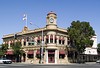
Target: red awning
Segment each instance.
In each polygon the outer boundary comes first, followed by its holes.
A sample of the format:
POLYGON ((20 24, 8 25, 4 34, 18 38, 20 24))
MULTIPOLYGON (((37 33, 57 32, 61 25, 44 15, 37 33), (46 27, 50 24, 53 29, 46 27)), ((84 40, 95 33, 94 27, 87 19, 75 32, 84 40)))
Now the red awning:
POLYGON ((65 54, 65 51, 63 50, 59 50, 59 54, 65 54))
POLYGON ((28 51, 27 55, 28 54, 34 54, 34 52, 35 51, 32 50, 28 51))
POLYGON ((40 50, 37 50, 36 54, 40 54, 40 50))
POLYGON ((13 51, 7 51, 6 54, 9 55, 7 54, 12 55, 13 55, 13 51))

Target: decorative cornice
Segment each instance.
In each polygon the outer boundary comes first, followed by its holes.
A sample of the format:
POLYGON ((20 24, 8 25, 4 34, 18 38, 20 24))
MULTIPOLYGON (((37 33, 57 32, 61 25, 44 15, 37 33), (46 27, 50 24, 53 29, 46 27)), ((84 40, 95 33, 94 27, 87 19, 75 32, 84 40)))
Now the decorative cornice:
MULTIPOLYGON (((23 31, 21 32, 15 33, 18 35, 23 35, 33 33, 41 32, 43 30, 44 31, 51 30, 55 30, 63 32, 66 32, 67 34, 67 29, 59 28, 57 26, 57 29, 47 29, 45 26, 44 28, 40 28, 32 30, 27 30, 26 32, 26 28, 23 33, 23 31)), ((14 37, 14 32, 13 34, 3 35, 3 40, 5 38, 14 37)))

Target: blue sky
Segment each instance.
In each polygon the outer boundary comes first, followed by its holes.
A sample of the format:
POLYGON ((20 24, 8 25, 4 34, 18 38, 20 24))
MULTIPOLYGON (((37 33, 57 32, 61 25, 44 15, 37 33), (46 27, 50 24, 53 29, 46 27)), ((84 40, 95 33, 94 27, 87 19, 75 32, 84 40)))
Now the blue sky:
POLYGON ((23 28, 25 25, 25 21, 22 20, 24 12, 25 13, 28 15, 28 25, 29 29, 34 29, 38 27, 34 26, 37 25, 37 26, 41 27, 45 27, 46 23, 46 16, 48 12, 53 11, 56 13, 58 18, 57 19, 57 23, 58 27, 65 28, 69 27, 72 21, 78 21, 76 20, 90 22, 90 24, 93 28, 95 31, 97 35, 98 43, 100 42, 100 33, 99 29, 100 25, 100 0, 0 0, 0 44, 2 43, 2 39, 3 35, 19 32, 21 32, 23 28), (34 25, 30 25, 29 22, 34 22, 32 23, 36 25, 34 25))

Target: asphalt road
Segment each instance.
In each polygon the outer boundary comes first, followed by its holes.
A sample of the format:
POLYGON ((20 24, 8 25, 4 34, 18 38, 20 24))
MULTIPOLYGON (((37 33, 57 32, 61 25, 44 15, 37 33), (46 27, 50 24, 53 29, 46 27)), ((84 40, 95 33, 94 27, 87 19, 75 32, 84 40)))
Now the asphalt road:
POLYGON ((38 65, 28 64, 24 64, 15 63, 11 64, 0 64, 0 68, 100 68, 100 64, 75 64, 61 65, 40 65, 36 64, 38 65))

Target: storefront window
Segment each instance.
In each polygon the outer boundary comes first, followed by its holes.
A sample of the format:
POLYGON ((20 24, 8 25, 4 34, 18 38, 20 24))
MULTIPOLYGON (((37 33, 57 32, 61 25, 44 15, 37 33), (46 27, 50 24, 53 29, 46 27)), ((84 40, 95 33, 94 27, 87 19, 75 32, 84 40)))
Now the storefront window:
POLYGON ((34 55, 32 54, 28 54, 28 58, 34 58, 34 55))
POLYGON ((65 58, 65 54, 59 54, 59 59, 64 59, 65 58))
POLYGON ((36 54, 36 56, 39 60, 40 58, 40 54, 36 54))

